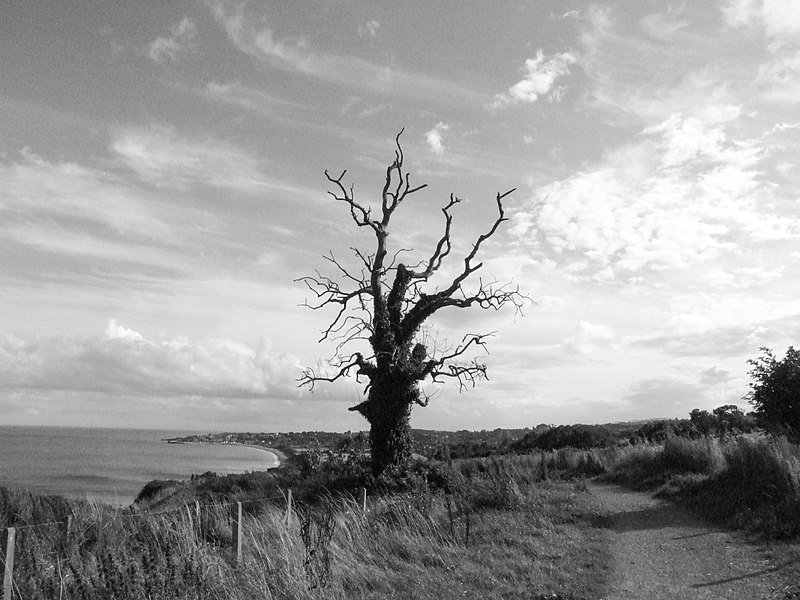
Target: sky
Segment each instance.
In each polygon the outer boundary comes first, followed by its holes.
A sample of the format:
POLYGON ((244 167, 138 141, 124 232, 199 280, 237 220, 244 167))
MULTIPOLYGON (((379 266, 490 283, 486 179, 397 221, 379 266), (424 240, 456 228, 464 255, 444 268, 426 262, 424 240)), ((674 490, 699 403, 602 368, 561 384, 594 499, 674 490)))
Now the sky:
POLYGON ((359 202, 376 203, 398 131, 412 183, 429 185, 402 205, 389 241, 410 262, 429 256, 444 226, 440 210, 452 193, 463 199, 454 212, 452 275, 472 242, 495 219, 495 194, 515 189, 505 202, 509 219, 481 251, 483 280, 511 281, 534 300, 522 312, 442 309, 423 332, 439 348, 451 347, 466 333, 495 332, 484 356, 490 379, 460 393, 456 384, 426 386, 431 404, 413 411, 412 427, 456 430, 686 417, 691 409, 746 403, 749 364, 765 345, 781 356, 800 339, 800 16, 792 0, 453 2, 182 0, 167 2, 3 0, 0 14, 0 424, 255 431, 364 430, 368 423, 347 408, 359 402, 364 388, 352 380, 308 390, 296 387, 302 367, 326 364, 336 345, 318 340, 335 313, 302 307, 311 297, 297 278, 316 272, 335 275, 325 254, 354 267, 353 247, 369 250, 374 242, 331 197, 324 171, 344 175, 359 202))

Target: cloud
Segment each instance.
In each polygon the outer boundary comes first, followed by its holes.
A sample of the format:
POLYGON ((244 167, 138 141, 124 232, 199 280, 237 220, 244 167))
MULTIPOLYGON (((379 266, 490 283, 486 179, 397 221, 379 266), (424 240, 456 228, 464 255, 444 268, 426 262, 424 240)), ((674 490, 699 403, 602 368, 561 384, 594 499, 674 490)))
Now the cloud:
POLYGON ((370 39, 374 39, 377 35, 378 30, 380 26, 379 22, 375 20, 370 20, 364 25, 360 25, 358 29, 358 33, 360 37, 368 36, 370 39))
POLYGON ((226 141, 209 136, 192 138, 182 136, 172 127, 154 125, 149 127, 130 126, 118 129, 114 134, 110 148, 124 165, 138 174, 142 180, 159 187, 167 187, 186 190, 198 185, 235 189, 240 191, 253 193, 261 191, 266 187, 281 187, 267 179, 262 172, 262 161, 254 156, 226 141))
POLYGON ((352 55, 343 55, 315 50, 306 38, 278 38, 267 24, 263 14, 249 9, 247 3, 235 2, 228 0, 205 0, 216 21, 224 30, 233 44, 242 52, 271 67, 317 79, 345 87, 366 90, 376 93, 410 98, 429 104, 434 99, 445 104, 462 106, 465 102, 483 105, 486 101, 485 95, 454 82, 375 63, 352 55))
POLYGON ((181 21, 170 28, 170 37, 159 37, 149 44, 147 50, 147 56, 152 60, 160 64, 173 63, 177 62, 179 54, 193 49, 197 35, 197 30, 194 24, 188 17, 184 17, 181 21))
POLYGON ((704 356, 721 358, 746 355, 755 351, 759 346, 790 342, 800 336, 800 316, 796 303, 789 299, 764 297, 757 295, 733 294, 725 289, 715 293, 708 291, 684 294, 672 294, 669 302, 648 313, 653 324, 649 333, 631 342, 634 347, 654 348, 673 356, 685 357, 704 356))
POLYGON ((726 26, 733 28, 744 28, 756 31, 763 31, 772 41, 771 49, 775 50, 784 46, 797 46, 800 41, 800 14, 797 10, 797 4, 792 0, 727 0, 719 6, 726 26))
POLYGON ((563 95, 563 88, 555 88, 556 81, 569 74, 571 65, 577 62, 576 56, 568 52, 553 55, 547 58, 542 50, 538 50, 535 58, 525 60, 525 68, 527 72, 524 78, 509 88, 507 93, 496 95, 491 107, 495 109, 514 104, 523 103, 533 103, 543 96, 552 101, 560 101, 563 95))
POLYGON ((610 326, 606 324, 597 324, 584 320, 580 320, 578 326, 578 332, 567 340, 563 345, 563 349, 569 354, 576 353, 581 356, 593 358, 602 358, 602 354, 605 353, 616 344, 617 338, 616 334, 610 326))
POLYGON ((295 380, 301 371, 299 359, 289 354, 273 354, 268 340, 263 340, 253 349, 234 341, 221 339, 193 340, 183 337, 157 341, 148 340, 140 333, 111 320, 102 336, 83 338, 22 338, 7 334, 0 337, 0 388, 9 390, 95 391, 118 395, 183 396, 213 398, 291 398, 299 396, 295 380))
POLYGON ((797 4, 792 0, 763 0, 763 15, 766 28, 769 35, 779 39, 783 42, 796 46, 800 40, 797 35, 800 34, 800 13, 797 9, 797 4))
POLYGON ((442 122, 440 122, 433 128, 425 133, 426 140, 432 152, 440 156, 444 155, 445 149, 442 143, 442 133, 448 130, 449 126, 442 122))
POLYGON ((163 220, 159 219, 142 199, 119 179, 108 173, 70 162, 50 162, 26 147, 20 153, 18 157, 0 158, 0 176, 5 184, 0 189, 0 213, 4 214, 4 224, 16 221, 32 224, 38 221, 54 221, 62 223, 68 220, 75 220, 77 215, 83 220, 91 223, 94 229, 101 227, 119 234, 141 236, 149 238, 166 239, 172 234, 172 230, 163 220))
MULTIPOLYGON (((0 191, 0 239, 13 244, 6 247, 6 257, 17 256, 4 264, 11 271, 25 271, 64 277, 65 264, 78 272, 95 271, 104 267, 119 270, 121 264, 141 269, 175 273, 183 272, 188 264, 178 256, 183 242, 180 236, 181 225, 176 226, 174 207, 158 205, 153 196, 113 174, 74 163, 49 161, 25 148, 19 155, 0 160, 0 177, 5 182, 0 191)), ((189 221, 192 210, 182 214, 178 224, 189 221)))
POLYGON ((772 102, 789 105, 797 105, 800 101, 800 50, 794 52, 782 53, 763 63, 759 66, 758 73, 755 79, 755 86, 761 90, 761 99, 772 102))
POLYGON ((679 31, 687 27, 689 23, 685 20, 681 20, 680 16, 686 5, 679 7, 669 7, 666 11, 650 14, 641 19, 640 24, 643 30, 650 36, 657 39, 667 40, 671 38, 679 31))
POLYGON ((724 0, 719 7, 726 25, 732 28, 748 27, 758 19, 761 13, 761 2, 758 0, 724 0))
POLYGON ((661 416, 666 417, 674 415, 677 411, 688 412, 689 408, 704 399, 701 387, 673 378, 662 377, 642 380, 630 386, 629 391, 623 398, 635 405, 646 409, 649 417, 661 416))
POLYGON ((657 125, 644 128, 638 140, 609 151, 598 164, 563 179, 536 188, 527 209, 514 215, 513 234, 530 245, 538 243, 549 249, 551 258, 572 262, 574 274, 607 281, 621 274, 631 275, 646 269, 668 269, 685 267, 740 251, 742 247, 762 241, 800 238, 800 219, 796 214, 771 209, 774 189, 762 181, 759 165, 767 154, 766 141, 733 137, 742 113, 737 106, 707 106, 693 115, 674 114, 657 125))
POLYGON ((711 367, 702 371, 700 381, 701 385, 713 386, 730 381, 734 378, 729 371, 715 367, 711 367))

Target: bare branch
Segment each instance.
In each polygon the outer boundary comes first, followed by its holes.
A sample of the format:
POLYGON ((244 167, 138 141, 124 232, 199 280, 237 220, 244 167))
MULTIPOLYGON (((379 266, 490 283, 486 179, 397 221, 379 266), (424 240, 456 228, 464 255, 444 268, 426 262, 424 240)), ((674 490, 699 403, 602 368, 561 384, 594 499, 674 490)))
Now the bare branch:
POLYGON ((464 268, 461 274, 456 277, 449 288, 442 293, 448 297, 453 295, 460 287, 462 282, 474 272, 482 267, 482 262, 476 265, 472 265, 472 261, 476 256, 482 244, 494 235, 500 224, 508 220, 505 216, 502 201, 504 198, 512 193, 516 190, 512 189, 502 194, 498 193, 496 199, 499 215, 488 232, 480 235, 474 245, 472 251, 464 258, 464 268))
POLYGON ((450 212, 453 206, 461 202, 461 199, 451 193, 449 203, 441 209, 445 216, 445 229, 443 234, 439 240, 435 249, 432 255, 428 261, 426 269, 420 273, 412 272, 412 278, 426 280, 436 272, 440 267, 444 259, 451 252, 451 228, 453 216, 450 212))
POLYGON ((475 387, 477 381, 484 380, 488 380, 487 370, 487 366, 474 360, 469 364, 455 364, 447 365, 446 370, 436 370, 431 374, 433 382, 442 383, 439 377, 447 377, 457 379, 459 383, 459 390, 462 391, 468 387, 475 387))
POLYGON ((326 169, 324 173, 329 182, 333 183, 339 190, 341 194, 340 196, 333 192, 327 192, 336 200, 348 204, 353 221, 360 227, 368 226, 377 232, 378 222, 371 219, 371 210, 360 205, 354 199, 354 191, 352 185, 349 191, 346 189, 342 181, 347 172, 345 169, 338 178, 332 177, 326 169))
POLYGON ((357 367, 356 376, 358 382, 358 377, 362 375, 367 377, 371 380, 374 376, 377 369, 375 365, 364 358, 361 353, 354 353, 347 361, 334 367, 339 369, 335 375, 331 376, 323 376, 317 375, 313 369, 305 369, 302 375, 298 380, 298 387, 308 386, 309 390, 313 392, 315 384, 319 381, 334 382, 344 377, 349 376, 351 370, 357 367))
POLYGON ((494 332, 483 334, 466 334, 459 345, 451 352, 444 354, 437 358, 427 361, 417 374, 417 379, 421 381, 430 376, 435 383, 441 377, 457 377, 463 390, 466 379, 474 386, 476 379, 486 379, 486 367, 473 359, 468 365, 451 362, 465 354, 470 347, 479 346, 488 354, 485 338, 494 336, 494 332))
MULTIPOLYGON (((437 311, 447 306, 466 308, 476 304, 482 308, 491 308, 498 309, 507 304, 513 304, 519 313, 530 298, 520 293, 518 286, 503 285, 495 289, 494 284, 486 285, 481 281, 477 292, 471 295, 465 294, 462 285, 467 278, 483 266, 483 263, 472 264, 476 257, 483 243, 494 235, 501 223, 507 221, 502 203, 503 199, 516 190, 512 189, 502 194, 498 193, 496 197, 498 215, 489 230, 478 237, 470 252, 464 259, 464 267, 447 288, 432 294, 426 294, 420 291, 418 300, 407 312, 400 327, 406 340, 412 338, 424 321, 437 311)), ((459 200, 451 196, 451 200, 445 208, 446 222, 445 231, 429 263, 428 270, 432 272, 439 268, 441 262, 450 251, 450 227, 451 219, 448 210, 459 200)), ((427 271, 418 275, 422 278, 427 275, 427 271)))

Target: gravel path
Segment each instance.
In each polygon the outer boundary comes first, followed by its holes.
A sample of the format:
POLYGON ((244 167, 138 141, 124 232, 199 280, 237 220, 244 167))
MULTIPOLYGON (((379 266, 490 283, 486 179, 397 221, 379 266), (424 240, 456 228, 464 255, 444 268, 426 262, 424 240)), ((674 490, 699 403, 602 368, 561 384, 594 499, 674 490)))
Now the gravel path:
POLYGON ((759 546, 748 543, 737 533, 716 528, 677 505, 655 499, 646 494, 629 491, 613 485, 593 484, 590 489, 601 511, 600 525, 609 531, 613 557, 613 573, 604 600, 707 599, 747 600, 800 598, 800 570, 797 549, 779 545, 759 546))

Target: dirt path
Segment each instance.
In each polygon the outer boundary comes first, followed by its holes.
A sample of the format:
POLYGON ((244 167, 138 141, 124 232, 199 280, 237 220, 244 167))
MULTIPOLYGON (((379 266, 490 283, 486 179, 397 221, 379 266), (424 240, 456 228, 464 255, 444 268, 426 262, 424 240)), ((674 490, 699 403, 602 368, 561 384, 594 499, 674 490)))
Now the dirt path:
POLYGON ((593 484, 590 489, 603 515, 599 524, 609 530, 613 557, 613 572, 605 600, 706 599, 747 600, 800 598, 795 592, 800 593, 800 568, 796 554, 789 554, 784 546, 761 547, 748 543, 737 533, 716 528, 677 505, 655 499, 646 494, 629 491, 613 485, 593 484))

